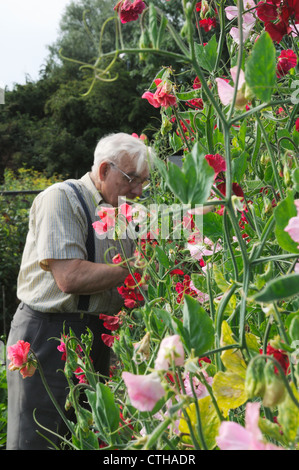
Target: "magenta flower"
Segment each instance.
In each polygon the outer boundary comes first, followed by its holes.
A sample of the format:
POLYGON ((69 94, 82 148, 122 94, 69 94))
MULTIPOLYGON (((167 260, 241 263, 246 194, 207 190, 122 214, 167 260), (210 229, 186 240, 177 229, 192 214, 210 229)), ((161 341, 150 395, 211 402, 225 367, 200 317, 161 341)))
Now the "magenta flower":
POLYGON ((158 400, 164 396, 165 391, 161 384, 159 376, 156 372, 146 375, 135 375, 129 372, 123 372, 122 377, 125 383, 131 403, 134 407, 140 411, 152 411, 158 400))
POLYGON ((219 434, 216 440, 218 447, 222 450, 283 450, 283 448, 264 442, 262 434, 258 426, 260 403, 252 403, 248 402, 246 406, 245 419, 245 428, 236 422, 228 421, 222 422, 219 429, 219 434))
POLYGON ((7 358, 11 361, 8 367, 8 369, 12 371, 19 370, 23 378, 30 377, 35 373, 36 367, 35 362, 29 359, 28 356, 30 349, 30 343, 26 342, 20 339, 17 343, 7 348, 7 358))
POLYGON ((129 0, 120 0, 114 8, 114 10, 118 12, 122 24, 137 20, 139 16, 146 7, 145 3, 141 0, 135 0, 133 3, 129 0))
MULTIPOLYGON (((286 231, 295 242, 299 243, 299 199, 297 199, 296 201, 295 199, 295 204, 297 211, 297 216, 290 218, 290 219, 287 226, 286 226, 284 230, 286 231)), ((299 249, 299 244, 298 247, 299 249)))
POLYGON ((280 78, 284 76, 288 73, 290 69, 296 67, 297 63, 297 57, 293 50, 289 49, 287 50, 283 50, 278 58, 277 71, 277 77, 280 78))
POLYGON ((172 85, 168 82, 157 79, 154 81, 157 87, 157 88, 154 94, 148 91, 143 94, 141 98, 147 99, 150 104, 156 108, 161 107, 167 108, 176 104, 176 97, 170 93, 172 89, 172 85))
POLYGON ((160 346, 155 363, 155 370, 168 370, 171 366, 173 361, 176 366, 180 366, 184 364, 184 349, 179 335, 173 335, 164 338, 161 342, 160 346))

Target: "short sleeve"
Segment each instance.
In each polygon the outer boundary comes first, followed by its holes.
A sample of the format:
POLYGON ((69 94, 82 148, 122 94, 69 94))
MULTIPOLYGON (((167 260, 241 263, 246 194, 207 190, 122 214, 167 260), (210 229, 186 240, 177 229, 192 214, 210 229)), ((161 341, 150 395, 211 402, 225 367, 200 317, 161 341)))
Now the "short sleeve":
POLYGON ((55 259, 59 260, 68 259, 87 259, 87 254, 86 250, 87 224, 86 217, 80 203, 72 189, 66 189, 58 186, 52 187, 42 193, 36 198, 33 209, 34 214, 34 218, 32 222, 32 228, 35 233, 36 246, 39 264, 43 270, 49 270, 48 263, 48 259, 55 259))

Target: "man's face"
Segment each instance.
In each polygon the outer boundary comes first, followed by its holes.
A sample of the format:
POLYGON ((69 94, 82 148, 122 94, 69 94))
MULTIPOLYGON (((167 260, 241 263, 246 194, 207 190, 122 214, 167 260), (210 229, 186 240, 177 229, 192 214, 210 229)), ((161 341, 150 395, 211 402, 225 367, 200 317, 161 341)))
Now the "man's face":
POLYGON ((100 166, 101 189, 101 193, 105 201, 116 208, 118 205, 118 197, 122 196, 128 199, 132 200, 142 195, 143 184, 149 177, 149 172, 147 168, 140 173, 136 172, 135 164, 128 159, 124 159, 119 163, 117 164, 105 162, 100 166))

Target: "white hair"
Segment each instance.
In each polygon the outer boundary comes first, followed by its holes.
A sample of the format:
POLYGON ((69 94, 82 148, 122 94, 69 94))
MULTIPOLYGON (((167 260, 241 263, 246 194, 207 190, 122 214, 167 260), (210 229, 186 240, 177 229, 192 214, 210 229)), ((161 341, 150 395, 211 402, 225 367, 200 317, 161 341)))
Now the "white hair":
POLYGON ((116 133, 114 134, 110 134, 100 139, 95 149, 94 156, 94 161, 91 170, 94 177, 98 178, 98 170, 101 163, 110 161, 116 164, 120 163, 124 159, 129 159, 136 164, 136 172, 140 173, 154 163, 152 159, 154 155, 153 149, 144 144, 143 140, 125 133, 116 133))

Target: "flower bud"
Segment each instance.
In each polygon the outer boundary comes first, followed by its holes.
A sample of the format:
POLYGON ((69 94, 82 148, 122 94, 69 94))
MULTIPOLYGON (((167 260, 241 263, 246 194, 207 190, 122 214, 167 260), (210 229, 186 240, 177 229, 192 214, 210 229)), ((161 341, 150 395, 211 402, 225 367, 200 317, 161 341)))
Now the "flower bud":
POLYGON ((246 373, 245 384, 245 390, 248 396, 248 398, 252 398, 258 396, 263 397, 265 390, 265 379, 264 375, 265 361, 263 358, 257 358, 252 361, 248 366, 246 373))
POLYGON ((283 172, 283 176, 285 185, 288 186, 292 183, 290 171, 287 165, 284 165, 283 172))
POLYGON ((267 363, 264 369, 265 381, 265 393, 263 399, 263 405, 267 407, 273 407, 277 405, 283 401, 285 396, 285 387, 279 373, 277 375, 275 372, 274 365, 271 361, 271 363, 267 363))
POLYGON ((267 197, 265 197, 264 200, 264 210, 265 214, 271 214, 273 210, 273 208, 271 200, 267 197))

